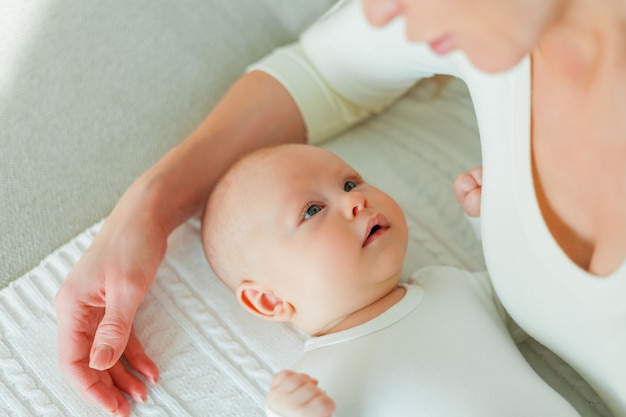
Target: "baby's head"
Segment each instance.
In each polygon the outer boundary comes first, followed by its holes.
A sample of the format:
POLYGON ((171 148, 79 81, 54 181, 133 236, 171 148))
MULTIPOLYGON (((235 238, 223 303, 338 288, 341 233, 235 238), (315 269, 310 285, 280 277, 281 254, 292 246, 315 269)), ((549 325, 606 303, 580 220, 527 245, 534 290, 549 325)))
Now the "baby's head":
POLYGON ((240 303, 250 311, 267 319, 292 322, 308 334, 316 335, 325 333, 345 318, 378 300, 396 287, 400 277, 408 239, 406 220, 400 207, 390 196, 363 181, 357 172, 336 155, 324 149, 308 145, 283 145, 254 152, 235 164, 216 185, 203 216, 202 239, 207 258, 216 275, 234 291, 240 303))

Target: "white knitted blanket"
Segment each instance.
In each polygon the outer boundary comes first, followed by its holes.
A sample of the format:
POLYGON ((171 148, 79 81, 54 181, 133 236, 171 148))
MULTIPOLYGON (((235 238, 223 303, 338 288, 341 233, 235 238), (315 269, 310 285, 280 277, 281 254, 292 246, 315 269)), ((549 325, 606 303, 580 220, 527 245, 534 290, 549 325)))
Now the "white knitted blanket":
MULTIPOLYGON (((199 221, 191 218, 171 235, 167 254, 148 296, 140 308, 135 322, 137 335, 161 370, 160 383, 150 387, 147 404, 133 405, 133 416, 262 416, 264 396, 272 374, 294 362, 300 354, 304 336, 292 327, 263 321, 251 316, 237 304, 233 295, 213 275, 205 260, 199 238, 199 221)), ((429 99, 429 89, 417 90, 401 100, 382 116, 371 120, 323 146, 339 154, 363 174, 366 179, 389 192, 404 208, 410 228, 410 244, 405 269, 407 274, 425 265, 451 265, 472 270, 484 269, 480 248, 455 201, 451 188, 452 180, 456 174, 480 163, 473 113, 464 87, 456 81, 435 99, 429 99)), ((91 242, 100 227, 99 222, 50 255, 37 267, 0 292, 0 416, 107 416, 89 404, 74 391, 57 367, 56 325, 53 298, 67 274, 91 242)), ((598 397, 567 365, 532 339, 526 338, 518 346, 534 368, 585 416, 609 416, 598 397)))
MULTIPOLYGON (((198 236, 200 222, 193 220, 180 227, 171 237, 169 251, 150 292, 137 314, 136 330, 149 355, 155 359, 162 372, 160 383, 151 387, 148 402, 133 409, 137 415, 176 416, 261 416, 264 393, 273 372, 293 361, 297 357, 303 337, 288 326, 277 326, 251 319, 233 300, 233 295, 214 278, 204 258, 198 236)), ((61 374, 56 363, 56 324, 52 300, 64 278, 94 237, 100 226, 100 222, 50 256, 38 267, 0 293, 0 325, 3 337, 0 343, 0 410, 7 415, 58 416, 92 416, 100 413, 75 393, 61 374)))

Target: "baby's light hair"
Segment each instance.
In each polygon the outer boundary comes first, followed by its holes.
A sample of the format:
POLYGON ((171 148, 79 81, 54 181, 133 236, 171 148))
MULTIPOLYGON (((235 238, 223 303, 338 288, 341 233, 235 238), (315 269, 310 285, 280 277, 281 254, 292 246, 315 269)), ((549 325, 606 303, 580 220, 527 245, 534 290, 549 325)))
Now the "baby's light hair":
POLYGON ((233 290, 252 273, 251 264, 251 254, 245 244, 250 231, 245 228, 242 218, 241 210, 246 208, 242 197, 244 185, 251 187, 258 173, 264 166, 263 161, 273 148, 264 148, 246 155, 232 166, 217 182, 212 192, 202 216, 201 237, 205 255, 213 271, 222 282, 233 290))

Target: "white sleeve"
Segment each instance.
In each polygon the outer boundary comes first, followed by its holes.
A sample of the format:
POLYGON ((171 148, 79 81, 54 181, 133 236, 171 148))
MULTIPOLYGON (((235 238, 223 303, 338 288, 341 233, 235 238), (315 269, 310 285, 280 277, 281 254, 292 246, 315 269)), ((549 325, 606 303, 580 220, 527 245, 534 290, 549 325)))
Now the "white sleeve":
POLYGON ((259 70, 267 73, 277 80, 285 87, 296 103, 304 119, 309 143, 318 144, 345 130, 349 127, 372 115, 372 112, 353 103, 333 91, 328 85, 305 55, 299 42, 276 50, 258 62, 248 67, 247 71, 259 70))
POLYGON ((481 224, 481 220, 480 216, 478 217, 473 217, 468 215, 464 213, 464 214, 466 218, 473 230, 478 240, 482 240, 481 224))
POLYGON ((441 57, 433 53, 426 44, 409 42, 405 39, 404 20, 397 19, 383 28, 374 28, 366 20, 359 0, 347 0, 338 3, 333 9, 302 34, 299 44, 293 44, 275 51, 247 69, 264 71, 276 78, 290 93, 296 102, 304 118, 310 142, 318 143, 342 131, 369 116, 383 110, 415 84, 419 79, 438 74, 458 75, 460 62, 458 53, 454 53, 441 57))

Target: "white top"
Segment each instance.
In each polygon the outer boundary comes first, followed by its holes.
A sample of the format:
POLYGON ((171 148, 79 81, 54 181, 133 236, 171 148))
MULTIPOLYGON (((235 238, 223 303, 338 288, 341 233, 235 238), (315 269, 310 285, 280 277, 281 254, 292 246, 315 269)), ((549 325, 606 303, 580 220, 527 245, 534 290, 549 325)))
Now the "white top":
POLYGON ((317 378, 321 387, 335 400, 337 407, 336 417, 358 416, 363 417, 466 416, 555 417, 578 416, 578 412, 537 375, 520 353, 507 330, 503 312, 498 306, 485 273, 475 274, 450 267, 428 267, 414 274, 412 284, 404 285, 406 293, 402 300, 374 319, 348 330, 310 339, 306 342, 304 355, 292 368, 317 378))
POLYGON ((381 29, 372 28, 366 21, 359 0, 348 0, 342 2, 301 36, 300 43, 278 50, 250 68, 265 71, 277 78, 291 93, 303 114, 311 141, 317 143, 343 130, 367 116, 385 108, 421 78, 435 74, 451 74, 464 80, 472 97, 481 138, 483 168, 482 215, 482 239, 486 262, 496 292, 509 313, 525 331, 562 357, 586 379, 617 416, 626 416, 626 262, 608 277, 595 277, 575 265, 562 251, 549 232, 538 208, 531 169, 530 125, 530 59, 526 58, 512 70, 498 74, 486 74, 474 68, 460 51, 442 57, 434 54, 426 45, 405 41, 403 19, 398 19, 381 29))

